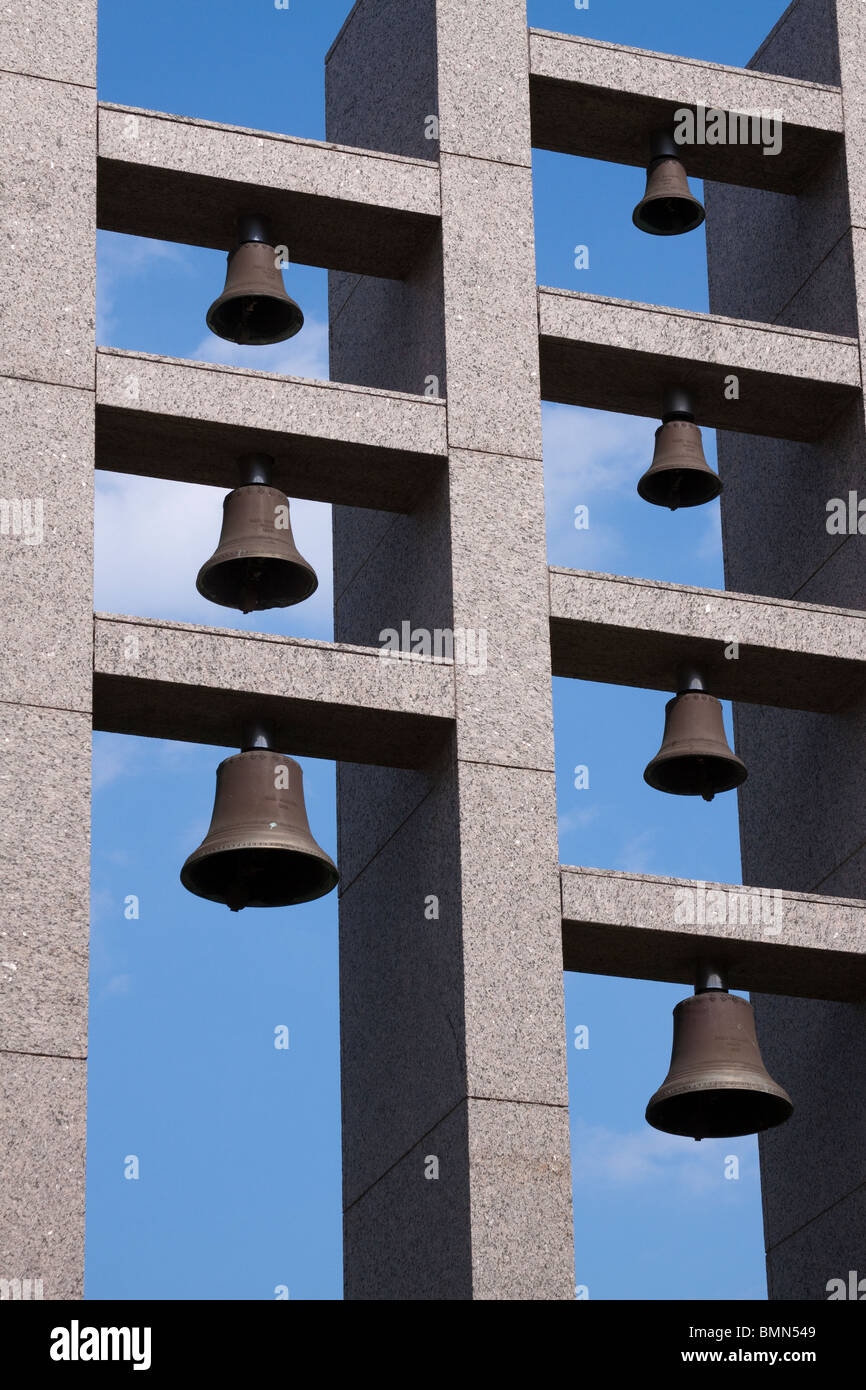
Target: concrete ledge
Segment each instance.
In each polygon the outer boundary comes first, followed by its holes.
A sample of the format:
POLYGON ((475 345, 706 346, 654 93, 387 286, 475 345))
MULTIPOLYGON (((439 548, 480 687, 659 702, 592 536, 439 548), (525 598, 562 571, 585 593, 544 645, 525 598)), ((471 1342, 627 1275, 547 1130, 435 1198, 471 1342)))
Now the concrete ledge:
POLYGON ((94 728, 105 731, 237 748, 245 730, 257 717, 271 721, 279 744, 290 754, 395 767, 424 767, 438 754, 454 720, 454 685, 452 665, 419 658, 387 662, 373 649, 110 615, 95 615, 94 728))
POLYGON ((808 187, 816 169, 843 138, 842 94, 838 88, 560 34, 530 30, 532 141, 537 147, 630 165, 646 165, 649 137, 654 129, 672 125, 676 110, 700 105, 730 112, 779 112, 782 120, 782 147, 776 155, 765 155, 759 145, 725 144, 684 146, 683 160, 691 176, 794 194, 808 187))
POLYGON ((446 409, 442 400, 116 350, 99 348, 97 359, 96 463, 100 469, 231 488, 238 484, 237 456, 248 451, 265 451, 276 457, 274 482, 292 496, 392 511, 408 511, 431 480, 431 472, 444 467, 447 454, 446 409))
POLYGON ((99 108, 97 191, 97 225, 103 229, 229 251, 234 243, 235 221, 239 212, 256 211, 270 219, 278 242, 288 246, 291 260, 332 269, 391 278, 404 278, 439 223, 439 172, 435 163, 103 103, 99 108))
POLYGON ((699 425, 802 441, 820 440, 834 419, 861 391, 857 340, 556 289, 539 289, 539 318, 542 397, 546 400, 658 418, 665 386, 678 383, 693 392, 699 425), (739 380, 739 400, 725 398, 725 379, 733 373, 739 380))
POLYGON ((675 690, 678 667, 686 661, 698 665, 706 674, 710 690, 718 697, 767 705, 829 713, 848 709, 866 699, 866 613, 862 612, 574 570, 550 568, 552 674, 657 690, 675 690), (733 637, 740 645, 736 660, 724 655, 733 637))
POLYGON ((563 866, 561 870, 564 969, 572 971, 676 982, 693 987, 695 964, 702 956, 726 969, 730 988, 756 992, 852 1002, 866 1001, 866 902, 770 890, 563 866))

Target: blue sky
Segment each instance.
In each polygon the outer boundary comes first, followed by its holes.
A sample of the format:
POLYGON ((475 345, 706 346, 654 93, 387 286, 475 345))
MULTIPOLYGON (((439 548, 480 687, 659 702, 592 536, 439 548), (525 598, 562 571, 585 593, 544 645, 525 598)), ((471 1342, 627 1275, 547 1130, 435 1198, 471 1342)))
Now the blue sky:
MULTIPOLYGON (((215 768, 226 750, 96 734, 94 740, 93 885, 87 1267, 88 1298, 272 1299, 281 1285, 300 1300, 342 1296, 336 896, 285 912, 232 914, 187 895, 176 875, 209 821, 215 768), (139 919, 127 920, 123 904, 132 893, 140 900, 139 919), (289 1050, 274 1049, 274 1029, 289 1028, 289 1050), (139 1180, 124 1178, 127 1155, 139 1158, 139 1180)), ((565 981, 568 1038, 581 1023, 590 1026, 589 1050, 569 1049, 578 1282, 596 1299, 765 1298, 756 1141, 697 1144, 658 1134, 643 1123, 645 1103, 667 1071, 671 1008, 685 992, 681 987, 570 974, 565 981), (712 1261, 694 1234, 705 1228, 708 1205, 713 1211, 712 1261), (723 1177, 728 1153, 740 1158, 740 1180, 723 1177)), ((323 60, 350 0, 293 0, 285 11, 264 0, 101 0, 99 99, 323 139, 323 60)), ((707 804, 652 793, 640 774, 660 741, 665 696, 658 693, 557 680, 555 699, 561 862, 738 883, 737 805, 731 795, 707 804), (589 766, 590 789, 574 790, 573 769, 589 766)), ((640 502, 633 486, 651 458, 654 421, 548 405, 545 409, 545 469, 550 563, 722 588, 718 504, 672 515, 640 502), (590 530, 574 530, 574 507, 590 506, 590 530)), ((96 604, 98 610, 331 639, 330 509, 304 501, 292 503, 294 537, 321 577, 317 594, 299 608, 245 617, 212 607, 194 591, 195 573, 216 544, 223 492, 153 480, 98 474, 96 604)), ((630 222, 644 183, 638 170, 539 152, 534 163, 539 283, 698 310, 707 309, 704 231, 669 240, 641 236, 630 222), (574 247, 589 246, 590 268, 575 270, 574 247)), ((203 315, 223 282, 225 259, 221 253, 100 233, 97 340, 100 344, 327 378, 326 272, 293 265, 287 284, 308 318, 300 337, 271 349, 238 349, 209 335, 203 315)), ((781 0, 731 0, 723 6, 685 6, 672 0, 593 0, 581 11, 568 0, 529 0, 529 23, 539 27, 730 64, 744 64, 786 7, 781 0)), ((303 760, 313 833, 335 855, 334 765, 303 760)), ((706 454, 714 461, 714 435, 705 430, 706 454)))

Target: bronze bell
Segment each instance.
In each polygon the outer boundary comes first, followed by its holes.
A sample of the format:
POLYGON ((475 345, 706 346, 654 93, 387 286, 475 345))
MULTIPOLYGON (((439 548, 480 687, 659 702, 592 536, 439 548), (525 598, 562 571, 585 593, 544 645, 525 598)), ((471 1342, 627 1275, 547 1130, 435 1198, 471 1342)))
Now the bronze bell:
POLYGON ((247 345, 274 344, 290 338, 300 331, 304 321, 302 310, 286 292, 281 271, 277 265, 274 244, 266 223, 261 217, 245 215, 238 218, 238 245, 229 255, 226 280, 223 292, 210 307, 207 314, 207 324, 213 333, 231 342, 247 345))
POLYGON ((673 1011, 674 1031, 670 1068, 664 1082, 651 1098, 646 1109, 646 1122, 664 1132, 696 1139, 734 1137, 763 1131, 787 1121, 794 1109, 788 1093, 770 1077, 763 1063, 757 1040, 753 1007, 747 1000, 726 992, 719 975, 708 971, 712 984, 679 1003, 673 1011))
POLYGON ((259 732, 251 741, 255 745, 223 761, 217 769, 216 795, 211 823, 204 841, 187 859, 180 873, 182 885, 195 895, 226 905, 234 912, 247 907, 282 907, 311 901, 332 891, 339 878, 337 867, 311 836, 305 807, 302 770, 295 760, 267 747, 267 737, 259 732))
POLYGON ((663 404, 662 425, 657 429, 654 455, 651 466, 638 482, 637 489, 641 497, 648 502, 672 509, 701 505, 715 499, 722 490, 721 480, 706 462, 702 445, 701 431, 694 422, 691 398, 684 390, 678 388, 666 392, 663 404))
POLYGON ((225 497, 222 529, 217 549, 199 571, 196 582, 198 591, 210 601, 245 613, 289 606, 302 602, 316 590, 319 582, 314 571, 295 546, 290 523, 288 499, 284 493, 269 485, 273 461, 268 455, 248 455, 240 461, 245 482, 225 497))
POLYGON ((720 701, 704 691, 702 678, 694 672, 680 679, 680 692, 666 704, 663 741, 659 751, 645 769, 644 780, 654 789, 676 795, 701 796, 708 802, 717 794, 740 786, 748 776, 746 766, 728 746, 720 701))
POLYGON ((681 149, 668 131, 658 131, 652 136, 650 158, 647 170, 646 194, 633 211, 633 222, 642 231, 659 236, 679 235, 695 229, 703 223, 706 215, 703 206, 691 193, 685 170, 679 156, 681 149))

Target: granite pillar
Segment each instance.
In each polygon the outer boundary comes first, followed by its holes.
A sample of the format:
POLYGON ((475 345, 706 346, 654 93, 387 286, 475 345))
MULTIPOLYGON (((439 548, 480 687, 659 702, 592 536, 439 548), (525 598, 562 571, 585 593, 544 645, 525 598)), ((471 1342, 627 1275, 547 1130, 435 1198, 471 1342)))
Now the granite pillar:
MULTIPOLYGON (((706 185, 711 311, 860 338, 866 333, 864 226, 866 222, 866 166, 863 155, 866 113, 861 76, 866 52, 866 10, 859 0, 797 0, 786 12, 749 65, 759 70, 842 87, 846 134, 797 197, 719 185, 706 185)), ((762 1051, 771 1074, 787 1088, 796 1105, 792 1121, 760 1138, 769 1295, 773 1300, 827 1299, 829 1282, 862 1267, 866 1245, 863 1193, 866 1182, 866 1111, 860 1101, 866 1058, 866 1006, 759 996, 755 1000, 762 1051)), ((866 537, 828 528, 828 503, 853 491, 866 498, 864 410, 861 399, 821 421, 822 438, 808 445, 724 432, 719 435, 726 584, 731 589, 852 609, 866 608, 866 537)), ((739 793, 744 882, 856 898, 866 897, 866 820, 863 809, 866 690, 847 690, 844 713, 832 716, 750 706, 735 708, 737 750, 750 767, 750 779, 739 793)))
POLYGON ((0 528, 0 597, 5 618, 0 666, 0 993, 0 1277, 52 1299, 79 1298, 83 1293, 91 712, 94 377, 94 253, 96 176, 96 0, 71 0, 49 15, 39 0, 25 0, 0 14, 0 179, 4 232, 0 247, 0 528))
POLYGON ((470 8, 456 0, 360 1, 330 52, 327 67, 328 139, 440 161, 442 228, 404 282, 331 275, 331 375, 337 380, 447 396, 449 463, 409 516, 335 509, 336 637, 381 646, 383 632, 407 625, 418 642, 451 633, 457 716, 453 739, 429 768, 412 773, 339 768, 341 998, 346 1294, 351 1299, 568 1299, 574 1297, 573 1252, 539 393, 526 20, 524 0, 483 0, 470 8))

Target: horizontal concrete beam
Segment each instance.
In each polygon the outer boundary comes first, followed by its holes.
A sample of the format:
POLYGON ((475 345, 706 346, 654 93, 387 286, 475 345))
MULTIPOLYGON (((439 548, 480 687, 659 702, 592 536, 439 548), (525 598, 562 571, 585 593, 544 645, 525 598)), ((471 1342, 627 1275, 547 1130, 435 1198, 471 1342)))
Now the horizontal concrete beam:
POLYGON ((404 278, 439 224, 439 173, 435 163, 102 103, 99 108, 97 188, 97 225, 103 229, 229 251, 233 244, 237 214, 253 210, 269 218, 277 241, 287 246, 291 260, 338 270, 390 278, 404 278))
POLYGON ((95 615, 94 728, 104 731, 237 748, 245 731, 257 718, 271 722, 277 744, 289 754, 396 767, 424 767, 436 756, 450 733, 454 716, 453 667, 421 658, 385 660, 373 649, 118 616, 95 615))
POLYGON ((721 698, 820 712, 838 712, 866 700, 866 613, 774 599, 552 567, 550 574, 551 659, 553 675, 659 690, 675 690, 678 667, 685 663, 695 664, 705 673, 710 691, 721 698), (738 643, 737 656, 726 656, 733 638, 738 643))
POLYGON ((539 289, 539 317, 542 397, 547 400, 658 418, 664 388, 678 383, 692 390, 699 425, 804 441, 820 440, 835 416, 861 392, 857 340, 555 289, 539 289), (738 399, 727 399, 726 380, 731 375, 738 377, 738 399))
POLYGON ((571 867, 561 867, 564 969, 571 971, 674 982, 693 987, 696 961, 703 959, 724 969, 730 989, 851 1002, 866 1002, 866 902, 777 891, 571 867))
MULTIPOLYGON (((560 34, 530 30, 532 142, 537 147, 630 165, 646 165, 650 134, 657 128, 672 127, 676 111, 701 106, 729 112, 778 112, 782 118, 781 149, 775 155, 764 154, 759 144, 698 144, 683 148, 683 158, 689 175, 792 194, 808 188, 816 170, 843 136, 842 94, 838 88, 560 34)), ((644 190, 636 184, 635 203, 644 190)))
POLYGON ((97 354, 96 468, 230 488, 238 483, 237 456, 247 451, 265 451, 275 457, 274 483, 291 496, 407 513, 447 456, 446 407, 442 400, 415 396, 103 348, 97 354))

